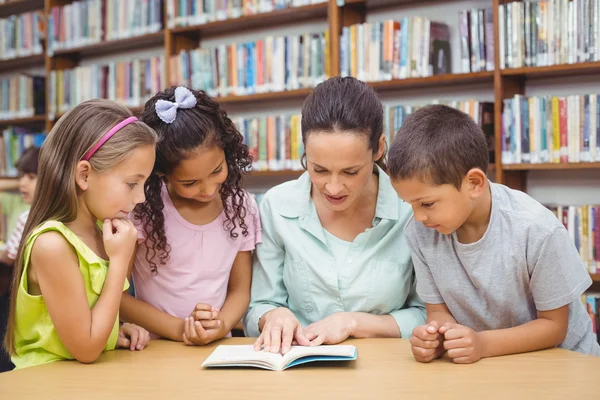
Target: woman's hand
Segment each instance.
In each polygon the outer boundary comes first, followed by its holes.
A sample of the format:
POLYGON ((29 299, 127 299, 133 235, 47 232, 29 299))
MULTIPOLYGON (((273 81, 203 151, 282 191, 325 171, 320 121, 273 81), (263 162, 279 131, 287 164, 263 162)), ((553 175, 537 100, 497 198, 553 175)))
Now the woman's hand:
POLYGON ((356 322, 353 313, 347 312, 340 312, 331 315, 323 319, 308 326, 304 332, 306 337, 311 341, 310 345, 315 346, 323 344, 337 344, 347 339, 352 335, 356 322))
POLYGON ((293 313, 288 308, 280 307, 264 314, 260 319, 264 319, 264 323, 261 334, 254 345, 256 351, 263 349, 268 352, 277 353, 281 351, 282 355, 286 353, 290 350, 293 340, 300 345, 309 346, 310 342, 306 337, 299 321, 293 313))

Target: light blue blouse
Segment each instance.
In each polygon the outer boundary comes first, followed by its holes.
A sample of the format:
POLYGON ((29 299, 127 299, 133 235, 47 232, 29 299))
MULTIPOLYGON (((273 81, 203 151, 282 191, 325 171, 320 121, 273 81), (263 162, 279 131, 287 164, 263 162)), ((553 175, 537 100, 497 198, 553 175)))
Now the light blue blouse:
POLYGON ((321 224, 313 201, 310 196, 311 182, 308 173, 304 173, 298 180, 287 182, 273 188, 266 193, 260 205, 260 212, 262 227, 262 243, 257 245, 255 253, 250 307, 244 319, 245 335, 253 337, 259 336, 258 321, 264 313, 278 307, 288 307, 296 316, 302 325, 306 326, 337 312, 363 312, 381 315, 389 314, 394 317, 404 338, 410 337, 414 328, 425 323, 426 315, 424 304, 416 294, 414 270, 403 230, 412 214, 411 207, 400 200, 393 188, 387 174, 379 168, 379 190, 373 227, 359 234, 352 243, 347 254, 346 265, 337 269, 335 255, 328 247, 324 229, 321 224))

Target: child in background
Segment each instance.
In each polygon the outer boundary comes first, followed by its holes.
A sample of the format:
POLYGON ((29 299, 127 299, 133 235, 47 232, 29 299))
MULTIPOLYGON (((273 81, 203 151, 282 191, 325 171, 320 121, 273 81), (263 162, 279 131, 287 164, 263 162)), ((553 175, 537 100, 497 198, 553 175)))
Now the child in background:
POLYGON ((121 307, 121 318, 146 328, 153 334, 190 345, 203 345, 226 336, 245 314, 249 303, 251 279, 251 252, 261 239, 260 222, 255 201, 242 188, 242 174, 250 168, 251 160, 242 136, 218 104, 202 91, 193 91, 183 87, 173 87, 159 93, 146 103, 142 120, 158 132, 155 170, 146 185, 146 201, 135 209, 135 223, 140 234, 132 275, 137 298, 124 294, 121 307))
MULTIPOLYGON (((18 249, 22 236, 24 227, 29 214, 29 209, 20 214, 5 246, 0 251, 0 339, 4 340, 8 318, 9 300, 9 288, 12 277, 12 265, 16 257, 18 249)), ((39 147, 30 147, 23 152, 16 165, 19 175, 19 179, 16 185, 24 202, 29 205, 32 203, 36 186, 39 151, 39 147)), ((12 369, 14 366, 10 362, 8 354, 2 349, 0 349, 0 372, 12 369)))
MULTIPOLYGON (((39 151, 39 147, 30 147, 23 152, 16 165, 19 175, 18 188, 22 198, 25 203, 30 205, 33 201, 37 180, 39 151)), ((5 249, 0 250, 0 262, 8 265, 12 265, 16 257, 25 224, 29 214, 29 209, 19 215, 16 224, 7 241, 5 249)))
POLYGON ((401 198, 412 205, 415 217, 404 228, 416 271, 418 295, 426 302, 428 324, 415 328, 411 341, 413 353, 417 361, 428 362, 446 353, 456 363, 473 363, 482 358, 538 350, 557 346, 582 353, 600 356, 600 347, 592 330, 592 322, 579 297, 593 283, 566 229, 550 211, 524 193, 487 181, 488 155, 486 140, 479 126, 467 115, 450 107, 436 105, 423 108, 408 117, 400 129, 390 150, 388 166, 394 187, 401 198))
POLYGON ((120 347, 142 350, 149 338, 148 332, 129 323, 119 327, 118 310, 122 292, 128 288, 126 277, 135 246, 136 230, 127 217, 136 204, 145 201, 143 184, 152 171, 156 135, 149 127, 132 116, 127 108, 106 100, 92 100, 80 104, 63 116, 49 134, 41 150, 39 162, 39 177, 35 196, 14 267, 14 273, 5 346, 17 369, 65 359, 74 359, 87 363, 95 361, 102 351, 120 347))

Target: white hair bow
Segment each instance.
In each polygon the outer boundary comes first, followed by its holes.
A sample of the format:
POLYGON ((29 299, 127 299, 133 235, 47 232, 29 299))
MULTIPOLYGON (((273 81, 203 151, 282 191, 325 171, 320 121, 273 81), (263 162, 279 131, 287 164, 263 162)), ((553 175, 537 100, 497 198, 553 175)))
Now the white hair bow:
POLYGON ((181 86, 175 89, 175 102, 171 102, 167 100, 158 100, 155 105, 155 109, 158 116, 162 121, 168 124, 172 123, 176 119, 177 113, 177 109, 181 108, 184 109, 195 107, 196 103, 196 99, 192 92, 185 87, 181 86))

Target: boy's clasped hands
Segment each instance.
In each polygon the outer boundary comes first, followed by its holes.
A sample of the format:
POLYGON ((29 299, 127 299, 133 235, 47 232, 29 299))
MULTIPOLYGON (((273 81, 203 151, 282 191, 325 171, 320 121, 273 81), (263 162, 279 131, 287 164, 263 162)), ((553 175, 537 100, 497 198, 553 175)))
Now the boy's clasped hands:
POLYGON ((413 354, 417 361, 425 363, 429 362, 440 357, 446 352, 448 356, 454 363, 465 364, 473 363, 478 361, 484 357, 484 341, 479 333, 468 327, 454 323, 447 323, 440 325, 436 320, 429 323, 418 327, 414 329, 410 341, 413 354))

